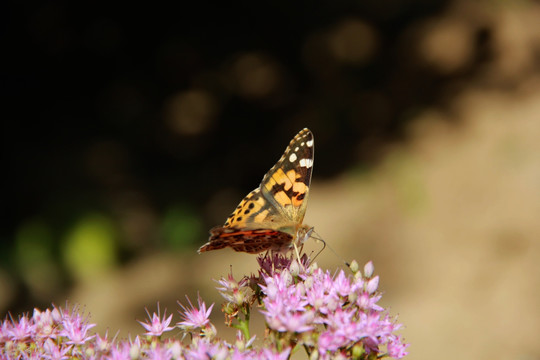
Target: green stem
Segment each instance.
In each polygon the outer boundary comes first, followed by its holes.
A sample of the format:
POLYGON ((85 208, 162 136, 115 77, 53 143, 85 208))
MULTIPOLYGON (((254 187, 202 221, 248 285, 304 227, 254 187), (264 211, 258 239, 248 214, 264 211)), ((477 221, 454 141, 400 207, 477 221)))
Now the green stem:
POLYGON ((245 305, 244 305, 241 310, 244 316, 244 320, 240 319, 240 316, 237 317, 238 324, 232 326, 242 331, 243 335, 247 342, 250 338, 249 326, 250 316, 250 307, 245 305))
POLYGON ((247 342, 250 338, 249 325, 249 318, 247 318, 243 320, 238 319, 238 324, 232 325, 236 328, 242 331, 243 335, 247 342))

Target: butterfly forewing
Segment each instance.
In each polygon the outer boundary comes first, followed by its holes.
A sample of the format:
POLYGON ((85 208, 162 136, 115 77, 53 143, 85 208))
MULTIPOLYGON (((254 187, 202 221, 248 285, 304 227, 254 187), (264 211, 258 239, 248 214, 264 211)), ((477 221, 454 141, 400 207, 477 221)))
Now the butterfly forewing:
POLYGON ((268 250, 277 250, 289 246, 296 235, 296 229, 302 226, 302 222, 305 214, 313 164, 314 144, 312 133, 307 129, 303 129, 292 140, 283 155, 264 177, 259 187, 248 194, 240 203, 222 227, 216 227, 211 230, 209 242, 202 246, 198 251, 201 252, 229 247, 241 252, 256 253, 268 250))
POLYGON ((237 207, 233 213, 229 216, 224 225, 224 227, 238 228, 260 228, 261 224, 272 223, 281 216, 281 215, 277 208, 267 201, 267 200, 261 193, 260 188, 257 188, 248 194, 237 207))
POLYGON ((302 224, 305 213, 312 171, 314 152, 314 144, 312 132, 307 129, 302 129, 291 141, 283 155, 264 177, 260 186, 262 195, 283 215, 285 221, 302 224))

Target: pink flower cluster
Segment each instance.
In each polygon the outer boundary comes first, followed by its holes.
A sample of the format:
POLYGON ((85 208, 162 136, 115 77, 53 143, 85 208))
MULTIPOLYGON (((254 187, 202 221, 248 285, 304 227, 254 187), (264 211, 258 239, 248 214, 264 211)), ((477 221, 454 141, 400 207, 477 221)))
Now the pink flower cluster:
POLYGON ((382 296, 377 292, 379 276, 373 276, 374 265, 370 262, 365 265, 363 275, 355 262, 351 268, 353 275, 346 276, 342 269, 336 276, 315 266, 306 267, 303 263, 300 267, 294 263, 290 266, 284 266, 270 270, 267 264, 260 264, 265 271, 261 273, 265 285, 260 285, 265 296, 261 299, 264 306, 263 314, 270 329, 281 333, 286 332, 295 334, 298 343, 302 344, 309 354, 316 352, 321 359, 330 358, 338 354, 346 358, 374 354, 378 356, 382 354, 398 359, 406 356, 406 346, 394 332, 402 326, 394 322, 377 303, 382 296), (386 347, 386 354, 381 350, 386 347))
POLYGON ((35 308, 32 317, 24 315, 17 320, 7 319, 1 323, 0 332, 0 354, 10 359, 65 359, 75 356, 82 356, 81 349, 96 340, 96 335, 90 335, 88 331, 96 325, 91 324, 79 314, 77 306, 73 308, 71 312, 67 309, 63 309, 59 307, 54 307, 43 312, 35 308))
POLYGON ((352 275, 347 276, 343 270, 334 276, 313 264, 309 265, 305 255, 300 263, 279 254, 257 258, 261 266, 258 276, 245 277, 237 282, 232 275, 220 280, 218 289, 226 301, 222 308, 228 325, 238 329, 236 341, 232 344, 218 338, 215 327, 209 319, 214 305, 207 306, 199 296, 196 306, 188 299, 188 306, 180 305, 180 321, 171 327, 173 315, 161 314, 159 309, 144 321, 139 321, 146 331, 143 337, 136 336, 134 340, 119 340, 88 333, 95 325, 88 322, 88 318, 80 315, 78 307, 69 310, 54 306, 44 311, 35 309, 32 316, 24 315, 14 319, 10 316, 0 323, 0 359, 162 359, 166 360, 179 359, 193 360, 214 359, 289 359, 294 352, 304 349, 311 359, 350 358, 364 359, 387 356, 399 359, 406 355, 406 346, 395 333, 401 326, 390 319, 382 307, 377 304, 381 296, 377 291, 379 278, 374 276, 371 262, 366 265, 362 274, 356 263, 351 264, 352 275), (252 307, 257 305, 267 321, 262 347, 258 349, 254 346, 255 336, 250 337, 249 324, 252 307), (162 335, 173 330, 181 333, 180 339, 162 339, 162 335))
MULTIPOLYGON (((342 269, 335 277, 319 268, 310 268, 293 277, 287 268, 278 273, 264 276, 265 286, 261 285, 265 296, 263 300, 265 310, 261 311, 265 316, 269 328, 281 332, 304 333, 300 340, 309 345, 321 355, 331 355, 337 352, 349 357, 354 346, 363 347, 359 350, 368 354, 374 353, 379 354, 381 346, 389 346, 388 355, 398 359, 405 355, 405 345, 399 346, 401 340, 393 333, 402 326, 393 322, 376 303, 382 296, 376 293, 379 277, 346 276, 342 269)), ((366 267, 368 271, 373 266, 369 262, 366 267)))

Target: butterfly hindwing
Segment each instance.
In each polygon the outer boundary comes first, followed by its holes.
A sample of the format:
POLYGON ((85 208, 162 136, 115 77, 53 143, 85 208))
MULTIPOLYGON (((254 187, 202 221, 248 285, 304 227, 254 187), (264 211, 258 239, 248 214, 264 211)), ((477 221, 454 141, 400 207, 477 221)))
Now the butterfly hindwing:
POLYGON ((277 250, 282 248, 292 241, 292 235, 275 230, 265 229, 252 230, 252 229, 244 230, 235 228, 219 227, 215 227, 210 231, 211 235, 211 240, 200 249, 199 252, 222 249, 226 247, 230 247, 235 251, 255 254, 261 252, 269 250, 277 250))

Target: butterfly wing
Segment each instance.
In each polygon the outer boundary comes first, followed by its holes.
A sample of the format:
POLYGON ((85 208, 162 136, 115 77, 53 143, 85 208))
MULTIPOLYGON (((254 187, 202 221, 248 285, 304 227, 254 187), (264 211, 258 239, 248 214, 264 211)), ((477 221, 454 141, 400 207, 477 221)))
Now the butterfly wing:
POLYGON ((199 249, 199 253, 212 250, 216 250, 229 247, 238 252, 244 252, 254 254, 269 250, 279 250, 291 243, 293 236, 289 234, 276 230, 268 229, 242 229, 226 227, 215 227, 210 232, 211 236, 210 241, 199 249))
POLYGON ((313 134, 307 129, 303 129, 292 140, 283 155, 264 177, 259 187, 248 194, 240 203, 222 227, 216 227, 211 230, 209 242, 204 245, 199 249, 199 253, 206 251, 230 247, 237 251, 256 253, 271 249, 277 250, 289 244, 293 239, 296 228, 302 224, 305 213, 313 163, 313 134))
POLYGON ((307 205, 307 201, 311 179, 314 155, 314 141, 313 136, 310 130, 306 128, 301 131, 293 138, 282 156, 264 177, 260 186, 261 192, 265 199, 280 213, 283 220, 296 224, 302 224, 307 205))

